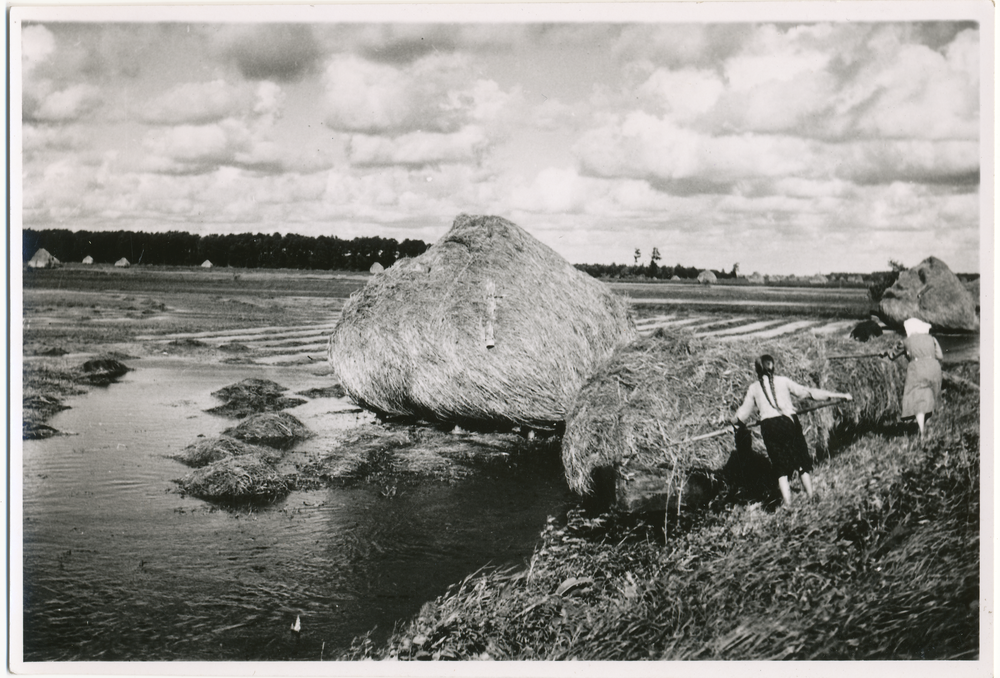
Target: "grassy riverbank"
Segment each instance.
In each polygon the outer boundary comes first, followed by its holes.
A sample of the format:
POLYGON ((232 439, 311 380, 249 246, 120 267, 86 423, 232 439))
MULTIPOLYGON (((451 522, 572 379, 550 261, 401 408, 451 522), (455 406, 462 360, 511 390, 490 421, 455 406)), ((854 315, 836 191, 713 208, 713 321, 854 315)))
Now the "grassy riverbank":
MULTIPOLYGON (((946 388, 940 414, 933 418, 928 440, 921 445, 904 429, 866 432, 843 446, 816 468, 817 500, 807 504, 802 494, 790 511, 718 499, 709 510, 674 525, 666 542, 655 521, 626 523, 612 516, 572 512, 565 524, 550 520, 529 566, 518 570, 483 570, 455 586, 448 594, 428 604, 382 647, 360 638, 347 658, 408 659, 582 660, 973 659, 979 655, 980 515, 979 392, 946 388)), ((977 380, 977 366, 968 365, 963 374, 977 380)))

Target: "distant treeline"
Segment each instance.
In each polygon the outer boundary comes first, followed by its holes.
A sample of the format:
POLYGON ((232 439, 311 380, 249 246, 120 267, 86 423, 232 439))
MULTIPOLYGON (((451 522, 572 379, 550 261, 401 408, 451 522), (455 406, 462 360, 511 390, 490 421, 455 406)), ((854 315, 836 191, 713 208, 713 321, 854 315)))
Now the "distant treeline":
POLYGON ((80 262, 87 256, 93 257, 94 263, 113 263, 124 257, 132 264, 196 266, 207 260, 214 266, 252 268, 282 268, 367 271, 376 261, 384 267, 391 266, 398 258, 419 256, 429 247, 423 241, 407 239, 401 242, 391 238, 363 237, 346 240, 337 237, 266 234, 199 235, 182 232, 151 233, 126 231, 102 232, 24 229, 22 241, 22 261, 26 262, 42 247, 62 262, 80 262))
MULTIPOLYGON (((680 264, 673 266, 660 266, 654 262, 647 265, 614 264, 577 264, 576 268, 587 273, 596 278, 621 279, 646 279, 669 280, 676 276, 682 279, 696 279, 703 269, 696 267, 686 267, 680 264)), ((737 278, 736 269, 732 271, 711 270, 717 279, 737 278)))

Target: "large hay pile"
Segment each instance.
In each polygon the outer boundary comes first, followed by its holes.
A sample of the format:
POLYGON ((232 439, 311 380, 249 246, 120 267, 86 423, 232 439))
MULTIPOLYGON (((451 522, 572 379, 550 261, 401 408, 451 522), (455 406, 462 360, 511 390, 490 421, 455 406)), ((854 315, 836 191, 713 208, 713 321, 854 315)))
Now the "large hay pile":
POLYGON ((976 310, 979 298, 974 298, 958 278, 943 261, 932 256, 926 259, 916 266, 901 273, 895 283, 883 293, 879 306, 879 314, 889 323, 899 328, 907 318, 918 318, 929 323, 938 331, 978 331, 980 322, 976 310))
POLYGON ((374 278, 348 302, 330 340, 330 361, 348 394, 359 404, 380 413, 445 421, 472 421, 495 425, 526 425, 545 429, 563 420, 577 392, 596 367, 618 347, 637 337, 626 303, 598 281, 581 272, 516 225, 499 217, 460 215, 444 237, 420 257, 400 261, 374 278))
POLYGON ((864 345, 841 339, 826 340, 806 334, 782 339, 723 342, 695 338, 686 331, 661 331, 620 349, 582 389, 568 419, 561 452, 568 484, 573 491, 586 495, 592 491, 595 470, 612 467, 669 467, 678 489, 690 473, 722 469, 735 447, 731 433, 679 446, 675 444, 726 427, 733 412, 743 400, 748 384, 756 378, 752 361, 764 351, 775 356, 779 373, 804 385, 853 394, 855 400, 800 417, 812 450, 825 450, 832 429, 884 423, 898 419, 900 397, 905 379, 905 360, 891 362, 883 358, 828 360, 827 356, 839 354, 879 353, 895 345, 895 338, 879 337, 864 345))

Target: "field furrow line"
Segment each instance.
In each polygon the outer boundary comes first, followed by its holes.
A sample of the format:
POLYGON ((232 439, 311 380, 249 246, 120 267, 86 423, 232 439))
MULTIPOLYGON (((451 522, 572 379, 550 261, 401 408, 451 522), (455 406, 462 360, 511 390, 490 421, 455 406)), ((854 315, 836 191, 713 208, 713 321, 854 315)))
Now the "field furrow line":
POLYGON ((243 341, 256 338, 274 339, 284 337, 306 336, 320 332, 331 332, 337 324, 336 320, 318 325, 301 325, 289 327, 275 327, 271 326, 217 331, 178 333, 159 335, 141 335, 136 338, 142 341, 154 341, 184 339, 214 339, 224 342, 230 340, 238 340, 243 341))
POLYGON ((720 337, 718 338, 733 336, 741 337, 763 330, 783 321, 775 319, 769 319, 767 320, 756 321, 748 324, 706 332, 701 336, 708 337, 720 337))
POLYGON ((770 329, 751 333, 747 336, 760 339, 767 339, 794 333, 801 331, 817 323, 813 320, 801 320, 787 323, 770 329))

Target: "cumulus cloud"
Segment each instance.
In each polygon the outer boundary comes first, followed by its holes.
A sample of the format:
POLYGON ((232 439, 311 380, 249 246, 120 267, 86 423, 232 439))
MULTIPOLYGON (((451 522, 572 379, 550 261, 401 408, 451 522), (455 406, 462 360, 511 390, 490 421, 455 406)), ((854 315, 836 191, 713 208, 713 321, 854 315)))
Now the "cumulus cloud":
POLYGON ((495 82, 474 77, 470 64, 466 58, 458 55, 433 55, 402 67, 371 62, 352 55, 343 55, 332 58, 324 74, 326 123, 331 129, 372 134, 385 133, 402 133, 426 130, 446 133, 456 131, 471 122, 493 125, 501 123, 506 112, 519 103, 519 92, 503 92, 495 82))
POLYGON ((253 80, 271 80, 286 82, 297 80, 313 68, 321 53, 310 26, 301 24, 264 24, 249 26, 225 26, 215 34, 217 49, 234 63, 244 77, 253 80))
POLYGON ((73 85, 62 89, 50 90, 46 82, 25 98, 22 109, 24 118, 29 121, 62 122, 74 121, 88 116, 104 103, 100 91, 95 85, 84 83, 73 85))
POLYGON ((189 124, 202 124, 219 121, 228 117, 257 116, 273 119, 280 114, 284 97, 281 89, 277 84, 266 81, 255 84, 232 84, 220 79, 209 82, 181 83, 142 106, 137 113, 140 120, 147 123, 166 125, 189 124))
POLYGON ((283 167, 282 163, 283 155, 277 145, 262 137, 245 121, 229 118, 218 123, 205 125, 179 125, 171 127, 154 129, 147 133, 143 140, 143 147, 146 153, 142 165, 146 171, 163 173, 196 174, 213 171, 222 166, 246 167, 268 172, 280 171, 283 167))
POLYGON ((359 166, 376 166, 395 165, 418 166, 441 163, 467 163, 476 162, 486 148, 488 141, 482 129, 471 124, 453 133, 437 133, 415 132, 392 138, 357 134, 351 137, 349 156, 351 164, 359 166))

